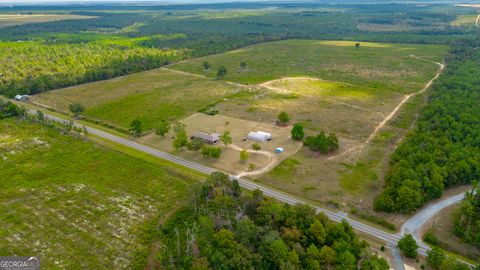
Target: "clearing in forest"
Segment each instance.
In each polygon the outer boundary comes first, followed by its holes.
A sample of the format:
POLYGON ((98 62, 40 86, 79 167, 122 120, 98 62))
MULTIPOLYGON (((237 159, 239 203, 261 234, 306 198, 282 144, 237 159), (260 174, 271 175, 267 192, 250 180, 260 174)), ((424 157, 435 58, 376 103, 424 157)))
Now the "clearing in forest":
POLYGON ((169 68, 215 77, 218 67, 223 66, 227 67, 227 75, 225 80, 249 84, 257 84, 285 77, 292 77, 305 76, 327 80, 338 81, 372 88, 406 92, 410 92, 421 89, 424 83, 430 79, 436 71, 436 67, 427 62, 419 61, 409 56, 414 55, 423 59, 442 62, 442 58, 447 50, 447 46, 437 45, 397 44, 361 42, 357 50, 353 41, 286 40, 254 45, 230 52, 199 58, 173 65, 169 68), (212 67, 205 71, 202 64, 206 60, 212 67), (240 66, 243 61, 247 66, 240 66))
POLYGON ((33 23, 38 23, 54 21, 67 20, 90 19, 96 17, 91 16, 87 16, 68 14, 0 14, 0 28, 5 27, 24 24, 33 23))
MULTIPOLYGON (((251 152, 250 161, 255 164, 259 174, 241 174, 285 191, 314 201, 325 202, 342 208, 346 206, 369 209, 373 198, 382 188, 382 181, 386 158, 411 125, 423 103, 422 95, 414 95, 402 104, 406 97, 423 89, 439 70, 437 62, 441 62, 448 48, 440 45, 392 44, 360 42, 358 46, 351 41, 287 40, 260 44, 229 52, 176 63, 165 68, 105 81, 44 93, 33 97, 33 101, 60 111, 66 111, 70 103, 78 102, 87 106, 86 117, 125 128, 136 118, 140 119, 147 130, 154 129, 161 118, 184 121, 189 134, 203 128, 205 132, 232 130, 239 126, 243 137, 258 126, 271 127, 280 112, 285 111, 291 116, 291 124, 298 122, 304 126, 306 135, 316 135, 323 131, 336 134, 340 142, 340 150, 328 155, 320 155, 305 148, 288 151, 274 162, 279 165, 272 169, 270 156, 251 152), (214 117, 191 121, 199 109, 212 107, 229 120, 217 123, 214 117), (224 65, 228 72, 223 80, 216 80, 217 69, 224 65), (204 70, 204 61, 209 62, 211 68, 204 70)), ((173 151, 171 133, 165 138, 149 133, 139 141, 201 163, 234 173, 244 173, 250 162, 240 163, 239 151, 231 148, 224 150, 224 155, 218 160, 202 158, 201 154, 188 151, 173 151)), ((295 143, 289 136, 289 128, 285 128, 285 143, 295 143)), ((273 145, 265 151, 273 152, 273 145)), ((234 138, 234 145, 239 140, 234 138)))
POLYGON ((411 125, 423 103, 423 97, 414 95, 407 99, 410 94, 420 92, 440 69, 439 64, 448 48, 440 45, 393 44, 360 42, 358 47, 351 41, 286 40, 255 45, 234 51, 173 64, 170 68, 214 78, 218 67, 223 66, 227 68, 226 80, 250 85, 252 89, 244 89, 216 106, 221 114, 257 122, 271 122, 282 110, 291 115, 292 121, 303 123, 307 135, 316 135, 321 131, 338 134, 341 149, 329 155, 321 155, 304 148, 288 158, 267 174, 254 176, 258 181, 294 194, 348 211, 353 208, 369 210, 373 196, 382 190, 382 181, 386 158, 411 125), (204 71, 202 64, 206 60, 212 67, 204 71), (386 123, 377 129, 386 119, 386 123))

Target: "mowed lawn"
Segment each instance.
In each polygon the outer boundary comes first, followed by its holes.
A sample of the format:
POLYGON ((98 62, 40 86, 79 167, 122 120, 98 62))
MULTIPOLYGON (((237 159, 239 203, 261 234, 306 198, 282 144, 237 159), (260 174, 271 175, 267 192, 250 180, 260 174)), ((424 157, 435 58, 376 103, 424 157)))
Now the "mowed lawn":
POLYGON ((286 40, 259 44, 221 54, 204 57, 176 64, 170 67, 179 70, 215 77, 219 66, 225 66, 228 73, 225 80, 251 84, 256 84, 283 77, 308 76, 328 80, 338 81, 375 88, 384 88, 409 92, 420 89, 435 73, 437 67, 426 61, 422 61, 412 57, 413 55, 428 60, 440 62, 449 47, 440 45, 393 44, 360 42, 360 48, 356 49, 355 42, 347 41, 286 40), (208 61, 212 67, 205 72, 202 65, 203 61, 208 61), (240 65, 244 61, 247 65, 244 69, 240 65))
POLYGON ((201 176, 169 164, 152 164, 68 135, 63 135, 54 129, 31 123, 15 120, 1 120, 0 125, 0 242, 0 254, 9 255, 38 256, 44 269, 143 269, 150 249, 150 243, 154 237, 151 232, 165 215, 186 201, 190 186, 194 185, 201 176))
POLYGON ((48 106, 60 112, 68 113, 69 104, 80 103, 86 107, 85 116, 89 118, 122 128, 128 128, 132 120, 137 119, 141 120, 145 130, 155 129, 161 119, 174 120, 180 119, 209 105, 222 100, 226 96, 235 92, 237 87, 215 80, 188 75, 164 69, 158 69, 118 78, 47 92, 34 96, 31 101, 48 106))

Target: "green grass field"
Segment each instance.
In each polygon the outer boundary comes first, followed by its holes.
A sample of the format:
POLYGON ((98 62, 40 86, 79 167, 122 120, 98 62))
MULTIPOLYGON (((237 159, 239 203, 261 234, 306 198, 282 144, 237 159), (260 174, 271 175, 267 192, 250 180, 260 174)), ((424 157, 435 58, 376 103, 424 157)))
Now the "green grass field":
POLYGON ((474 14, 470 14, 468 15, 459 15, 456 20, 455 20, 450 23, 454 26, 474 26, 478 15, 474 14))
POLYGON ((146 130, 155 128, 160 119, 176 120, 184 117, 211 104, 222 100, 227 95, 234 93, 237 87, 213 80, 179 73, 163 69, 157 69, 149 71, 105 81, 86 84, 69 88, 42 93, 33 97, 33 102, 46 105, 58 111, 68 113, 68 105, 74 103, 80 103, 86 107, 85 117, 123 128, 128 128, 132 120, 139 118, 146 130))
POLYGON ((186 200, 189 188, 201 177, 180 168, 166 164, 151 163, 96 145, 91 142, 61 134, 56 130, 31 123, 11 119, 0 121, 0 180, 0 232, 0 253, 39 256, 42 262, 42 267, 48 269, 143 269, 150 250, 150 243, 156 238, 151 233, 160 220, 186 200))
POLYGON ((339 41, 290 40, 264 43, 221 54, 199 58, 173 65, 172 68, 204 75, 214 77, 219 66, 227 66, 228 73, 225 80, 251 84, 263 83, 267 81, 284 77, 307 76, 329 80, 338 81, 375 88, 397 90, 408 92, 420 89, 423 83, 432 77, 435 72, 436 67, 430 63, 410 57, 412 55, 428 60, 441 62, 443 56, 447 50, 447 46, 431 45, 396 44, 360 42, 360 49, 355 49, 355 42, 339 41), (202 61, 208 61, 213 67, 206 71, 202 68, 202 61), (248 65, 244 68, 239 67, 242 61, 248 65))

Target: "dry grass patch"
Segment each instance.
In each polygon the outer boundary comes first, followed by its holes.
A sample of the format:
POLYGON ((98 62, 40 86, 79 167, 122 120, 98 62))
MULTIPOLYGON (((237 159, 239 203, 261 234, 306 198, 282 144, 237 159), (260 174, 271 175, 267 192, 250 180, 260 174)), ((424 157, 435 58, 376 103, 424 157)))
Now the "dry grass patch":
POLYGON ((141 120, 145 130, 154 129, 161 119, 178 120, 210 104, 214 104, 222 100, 226 96, 235 92, 238 87, 210 79, 182 74, 164 69, 157 69, 149 71, 104 81, 91 83, 73 87, 42 93, 33 97, 32 102, 45 105, 61 112, 68 113, 68 105, 74 103, 79 103, 86 106, 85 117, 119 127, 128 128, 132 120, 137 119, 141 120))
POLYGON ((97 17, 92 16, 87 16, 67 14, 0 14, 0 28, 5 27, 17 25, 32 23, 38 23, 54 21, 68 20, 89 19, 97 17))

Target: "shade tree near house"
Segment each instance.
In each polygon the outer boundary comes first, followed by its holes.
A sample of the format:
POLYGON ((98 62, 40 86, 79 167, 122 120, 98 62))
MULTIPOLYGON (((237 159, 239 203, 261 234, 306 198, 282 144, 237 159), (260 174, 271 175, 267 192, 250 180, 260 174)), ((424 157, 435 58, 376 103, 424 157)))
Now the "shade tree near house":
POLYGON ((205 144, 202 140, 197 138, 192 138, 194 139, 191 139, 187 146, 187 149, 194 152, 199 151, 205 146, 205 144))
POLYGON ((212 146, 204 145, 201 150, 202 155, 206 158, 213 158, 217 159, 221 157, 222 152, 221 148, 212 146))
POLYGON ((178 149, 182 149, 188 145, 188 138, 187 133, 183 124, 179 122, 176 122, 174 126, 175 136, 175 137, 172 143, 173 147, 178 150, 178 149))
POLYGON ((159 121, 159 125, 155 132, 155 134, 159 135, 163 137, 170 131, 170 123, 168 123, 168 121, 164 119, 162 119, 159 121))
POLYGON ((215 171, 192 196, 192 202, 186 205, 162 226, 161 239, 165 246, 159 256, 164 266, 170 269, 318 269, 372 269, 385 270, 389 268, 385 260, 370 252, 366 242, 360 240, 347 222, 335 223, 322 214, 318 214, 312 207, 303 204, 294 206, 278 203, 265 198, 259 189, 244 195, 236 180, 231 181, 227 175, 215 171))
POLYGON ((224 131, 220 137, 220 139, 225 146, 226 147, 228 147, 228 145, 232 144, 233 140, 231 136, 231 132, 229 131, 224 131))

